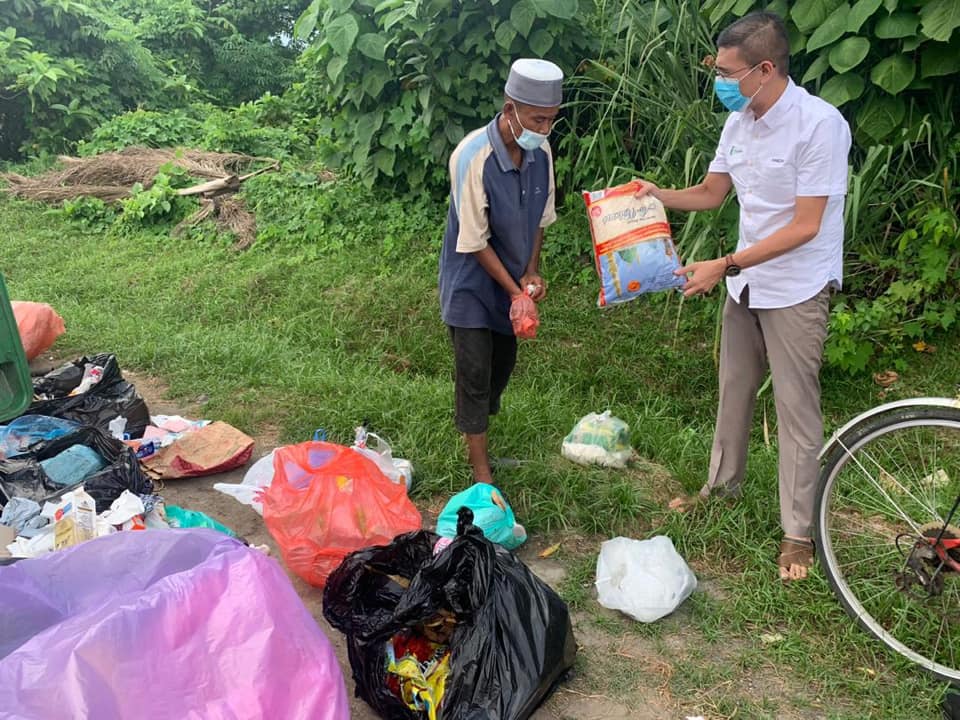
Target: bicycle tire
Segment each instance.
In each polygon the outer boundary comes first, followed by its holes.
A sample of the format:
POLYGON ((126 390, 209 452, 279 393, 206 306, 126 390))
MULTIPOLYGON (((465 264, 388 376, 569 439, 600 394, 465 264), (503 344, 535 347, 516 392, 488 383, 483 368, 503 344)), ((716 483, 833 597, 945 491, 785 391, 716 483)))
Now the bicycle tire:
MULTIPOLYGON (((870 531, 883 536, 892 521, 882 515, 855 517, 841 506, 840 498, 844 490, 837 481, 859 453, 870 462, 877 461, 862 451, 884 438, 891 438, 895 432, 903 438, 905 431, 920 428, 932 428, 945 431, 948 440, 956 439, 956 446, 960 448, 960 409, 907 406, 886 414, 869 418, 848 430, 825 459, 818 483, 815 510, 816 523, 815 532, 817 551, 822 569, 832 589, 847 613, 862 628, 892 651, 922 667, 937 678, 955 683, 960 681, 960 601, 952 616, 942 612, 940 620, 947 623, 947 643, 944 647, 949 650, 950 658, 932 657, 929 648, 914 648, 887 630, 883 622, 871 613, 850 583, 837 552, 841 543, 834 544, 834 534, 841 535, 840 530, 834 530, 831 520, 834 502, 838 505, 836 516, 843 523, 841 510, 864 528, 863 537, 870 531), (945 617, 957 617, 954 622, 945 617)), ((859 483, 872 493, 871 483, 876 486, 877 495, 890 496, 881 485, 886 482, 885 469, 877 464, 881 471, 877 478, 870 477, 870 483, 859 483)), ((901 619, 917 612, 916 606, 899 614, 888 608, 888 614, 901 619)), ((858 459, 854 475, 870 476, 858 459)), ((943 496, 950 506, 956 497, 952 489, 943 496)), ((874 572, 879 579, 884 568, 877 566, 876 570, 868 569, 865 573, 874 572)), ((923 477, 922 482, 940 480, 940 475, 923 477)), ((899 591, 902 604, 913 599, 899 591)), ((934 489, 934 514, 940 509, 934 489)), ((864 494, 860 488, 848 491, 853 496, 864 494)), ((951 577, 945 582, 960 583, 960 577, 951 577)), ((951 524, 960 524, 960 518, 954 517, 951 524)), ((893 558, 893 552, 888 548, 886 554, 893 558)), ((857 564, 855 560, 845 563, 849 566, 857 564)), ((894 583, 892 576, 889 584, 893 590, 894 583)), ((953 607, 948 598, 943 603, 953 607)), ((891 500, 890 504, 897 508, 896 501, 891 500)), ((857 532, 845 531, 846 536, 857 532)), ((889 597, 899 597, 891 592, 889 597)))

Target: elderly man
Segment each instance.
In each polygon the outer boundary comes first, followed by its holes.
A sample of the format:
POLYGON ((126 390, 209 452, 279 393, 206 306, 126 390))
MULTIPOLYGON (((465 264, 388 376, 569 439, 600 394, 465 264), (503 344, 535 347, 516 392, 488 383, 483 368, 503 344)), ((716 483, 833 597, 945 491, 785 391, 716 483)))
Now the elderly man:
POLYGON ((671 506, 681 508, 716 495, 737 497, 744 474, 755 398, 768 366, 772 376, 778 423, 780 516, 784 534, 780 549, 779 570, 782 580, 804 579, 813 561, 812 529, 819 452, 823 439, 819 376, 829 311, 829 295, 842 281, 843 221, 851 134, 847 123, 837 109, 794 84, 789 75, 789 40, 782 20, 774 13, 758 12, 739 19, 721 33, 717 42, 715 93, 729 113, 713 160, 702 184, 680 190, 661 189, 648 182, 644 188, 670 208, 691 211, 718 208, 733 187, 740 206, 739 238, 736 251, 722 258, 693 263, 677 272, 688 276, 684 291, 687 296, 705 294, 725 277, 728 292, 722 324, 718 413, 707 483, 696 497, 676 499, 671 506))
POLYGON ((492 482, 487 436, 489 416, 498 413, 501 397, 516 362, 517 343, 510 317, 510 307, 527 291, 535 302, 544 299, 546 289, 538 269, 545 228, 555 221, 553 157, 547 139, 560 107, 563 73, 554 63, 537 59, 521 59, 513 63, 507 81, 502 109, 489 124, 468 134, 457 146, 449 161, 451 187, 449 212, 440 260, 439 283, 442 321, 448 326, 455 359, 455 426, 464 436, 475 482, 492 482))

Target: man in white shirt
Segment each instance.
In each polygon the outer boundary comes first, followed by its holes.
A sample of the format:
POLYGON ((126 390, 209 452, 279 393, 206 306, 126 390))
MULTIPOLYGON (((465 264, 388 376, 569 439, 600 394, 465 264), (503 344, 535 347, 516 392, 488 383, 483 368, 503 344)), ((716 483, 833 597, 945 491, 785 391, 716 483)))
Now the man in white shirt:
POLYGON ((772 376, 778 423, 780 511, 784 535, 778 563, 782 580, 802 580, 813 562, 813 509, 819 465, 817 456, 823 440, 819 376, 829 311, 829 293, 842 282, 843 216, 851 138, 848 124, 834 107, 795 85, 789 76, 789 43, 783 21, 774 13, 758 12, 741 18, 719 34, 714 92, 730 111, 704 182, 682 190, 665 190, 647 182, 643 190, 656 196, 669 208, 690 211, 718 208, 733 187, 740 206, 739 238, 736 251, 723 258, 692 263, 677 272, 686 275, 685 296, 707 294, 725 276, 728 293, 723 316, 719 379, 719 406, 708 480, 697 496, 673 500, 671 506, 678 510, 714 495, 737 497, 744 474, 755 399, 768 365, 772 376))

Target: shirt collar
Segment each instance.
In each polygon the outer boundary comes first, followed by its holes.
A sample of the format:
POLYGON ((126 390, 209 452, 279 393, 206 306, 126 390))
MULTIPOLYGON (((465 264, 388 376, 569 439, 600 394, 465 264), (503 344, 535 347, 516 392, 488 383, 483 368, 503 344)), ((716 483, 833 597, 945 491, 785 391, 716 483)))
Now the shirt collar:
MULTIPOLYGON (((499 129, 498 122, 502 113, 498 113, 494 119, 487 125, 487 132, 488 138, 491 144, 500 169, 503 172, 518 171, 506 147, 499 129)), ((525 167, 529 164, 535 162, 535 155, 533 151, 523 150, 523 159, 521 167, 525 167)))
POLYGON ((788 78, 788 82, 786 87, 781 95, 777 100, 757 122, 762 122, 768 127, 773 128, 780 124, 780 123, 791 107, 795 104, 799 91, 792 79, 788 78))

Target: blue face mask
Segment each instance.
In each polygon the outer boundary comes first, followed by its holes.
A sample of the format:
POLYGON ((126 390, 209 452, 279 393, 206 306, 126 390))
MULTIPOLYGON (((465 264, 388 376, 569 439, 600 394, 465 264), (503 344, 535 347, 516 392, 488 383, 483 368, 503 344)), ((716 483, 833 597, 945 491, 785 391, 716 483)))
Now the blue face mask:
MULTIPOLYGON (((745 109, 762 87, 757 90, 752 96, 748 97, 744 96, 740 90, 740 80, 715 76, 714 87, 715 95, 726 108, 731 111, 741 111, 745 109)), ((748 72, 744 77, 745 78, 756 69, 757 65, 748 72)))
POLYGON ((520 121, 516 108, 514 109, 518 124, 521 128, 521 132, 518 136, 514 132, 512 122, 507 118, 508 123, 514 136, 516 142, 522 149, 530 151, 534 150, 542 145, 548 139, 547 135, 534 132, 525 128, 520 121))

